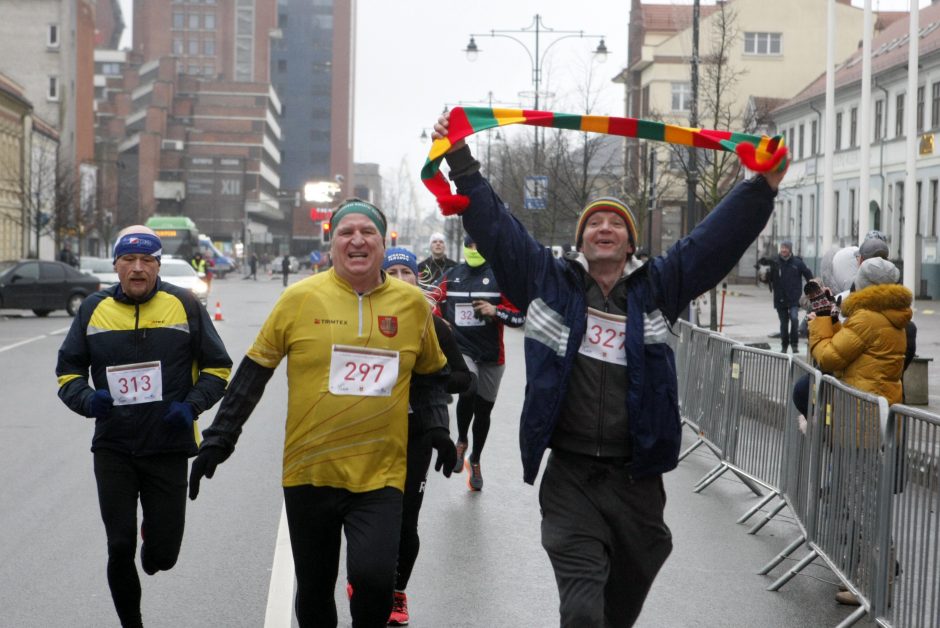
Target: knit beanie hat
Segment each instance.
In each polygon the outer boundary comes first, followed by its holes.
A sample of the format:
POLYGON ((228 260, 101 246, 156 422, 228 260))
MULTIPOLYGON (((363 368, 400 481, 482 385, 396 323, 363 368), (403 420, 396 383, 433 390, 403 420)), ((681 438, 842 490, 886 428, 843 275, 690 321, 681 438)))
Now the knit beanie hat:
POLYGON ((859 267, 855 279, 855 284, 856 290, 861 290, 871 285, 888 284, 897 283, 900 277, 900 271, 892 262, 880 257, 873 257, 864 261, 859 267))
POLYGON ((416 255, 407 249, 400 247, 386 248, 385 256, 382 267, 385 270, 394 265, 402 265, 408 267, 416 276, 418 275, 416 255))
POLYGON ((435 232, 431 234, 429 241, 429 245, 437 241, 446 242, 444 234, 439 232, 435 232))
POLYGON ((630 209, 621 200, 611 197, 604 197, 595 200, 588 204, 582 212, 577 224, 576 233, 576 248, 580 250, 582 244, 584 230, 590 216, 596 213, 606 211, 612 212, 620 216, 626 224, 630 241, 635 248, 638 242, 636 223, 635 219, 630 209))
POLYGON ((883 240, 877 237, 872 237, 865 240, 859 248, 858 252, 858 256, 863 260, 879 257, 887 259, 889 254, 888 246, 883 240))

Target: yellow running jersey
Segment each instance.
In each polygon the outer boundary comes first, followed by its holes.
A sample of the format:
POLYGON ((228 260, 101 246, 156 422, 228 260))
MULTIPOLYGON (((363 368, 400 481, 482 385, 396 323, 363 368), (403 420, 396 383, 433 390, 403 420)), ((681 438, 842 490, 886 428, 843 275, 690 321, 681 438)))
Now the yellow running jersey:
POLYGON ((288 405, 283 466, 283 486, 309 485, 339 487, 356 493, 392 486, 403 491, 405 479, 409 388, 412 370, 425 375, 444 368, 446 361, 438 343, 429 306, 419 289, 386 275, 382 284, 361 297, 331 269, 298 282, 284 291, 248 352, 248 357, 264 367, 273 368, 287 355, 288 405), (394 373, 397 362, 397 377, 381 390, 379 375, 394 373), (359 363, 355 358, 357 352, 365 358, 359 363))

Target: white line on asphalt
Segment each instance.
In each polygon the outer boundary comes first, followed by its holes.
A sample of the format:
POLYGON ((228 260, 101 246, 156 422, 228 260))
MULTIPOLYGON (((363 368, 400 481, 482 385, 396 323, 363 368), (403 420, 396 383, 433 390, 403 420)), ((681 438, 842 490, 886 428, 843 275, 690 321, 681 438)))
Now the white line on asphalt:
POLYGON ((69 327, 66 327, 61 329, 45 334, 24 340, 4 347, 0 347, 0 353, 13 349, 38 340, 41 340, 47 337, 63 333, 68 331, 69 327))
POLYGON ((294 587, 294 569, 285 507, 283 503, 280 518, 273 562, 265 617, 264 628, 289 628, 292 624, 292 602, 294 587))

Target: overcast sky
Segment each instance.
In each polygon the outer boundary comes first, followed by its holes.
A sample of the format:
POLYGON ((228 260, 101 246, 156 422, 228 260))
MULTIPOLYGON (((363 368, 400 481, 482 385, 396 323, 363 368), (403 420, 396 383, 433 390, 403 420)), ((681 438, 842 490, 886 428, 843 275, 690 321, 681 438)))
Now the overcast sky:
MULTIPOLYGON (((520 44, 505 38, 476 37, 481 53, 474 63, 468 61, 463 51, 471 33, 487 33, 492 30, 519 30, 530 26, 536 13, 542 16, 543 27, 603 35, 610 54, 604 64, 592 60, 598 38, 568 38, 545 50, 553 40, 551 32, 542 34, 543 109, 578 112, 581 94, 590 83, 598 115, 623 115, 623 87, 609 81, 625 65, 630 0, 592 0, 588 3, 559 0, 358 0, 355 102, 355 161, 379 163, 385 177, 393 177, 404 160, 419 187, 418 174, 431 142, 419 139, 423 129, 428 131, 444 105, 473 104, 485 106, 490 91, 496 104, 532 106, 533 87, 530 57, 520 44)), ((903 10, 909 7, 909 0, 871 0, 874 10, 903 10)), ((120 0, 129 29, 121 43, 129 45, 132 0, 120 0)), ((534 36, 518 34, 529 50, 534 52, 534 36)), ((862 6, 864 0, 853 0, 853 5, 862 6)), ((678 1, 674 4, 691 4, 691 0, 678 1)), ((922 8, 931 0, 919 0, 922 8)))

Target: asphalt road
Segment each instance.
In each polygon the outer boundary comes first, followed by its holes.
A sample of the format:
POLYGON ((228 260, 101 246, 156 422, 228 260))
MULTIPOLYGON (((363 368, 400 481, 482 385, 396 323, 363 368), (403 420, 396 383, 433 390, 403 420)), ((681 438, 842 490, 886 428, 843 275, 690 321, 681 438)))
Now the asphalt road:
MULTIPOLYGON (((105 578, 106 544, 99 515, 90 453, 91 421, 73 414, 56 398, 55 354, 71 319, 59 312, 46 319, 5 311, 0 313, 0 531, 0 626, 27 628, 117 626, 105 578)), ((523 484, 517 434, 524 384, 521 331, 506 330, 507 368, 483 459, 484 491, 470 494, 463 477, 431 476, 421 518, 422 549, 408 590, 414 628, 475 626, 534 627, 557 625, 557 595, 550 565, 540 545, 537 488, 523 484)), ((278 370, 243 434, 236 452, 203 487, 199 499, 188 507, 186 533, 179 562, 172 571, 142 578, 144 619, 148 626, 239 627, 285 628, 291 624, 289 560, 285 570, 286 538, 277 543, 282 500, 279 481, 287 389, 283 369, 278 370)), ((796 536, 796 526, 783 515, 752 537, 733 521, 756 501, 754 496, 738 481, 725 477, 697 496, 690 489, 715 461, 705 453, 692 455, 667 477, 667 520, 673 531, 675 548, 653 588, 638 625, 643 627, 726 626, 834 626, 850 612, 833 601, 835 577, 822 567, 810 567, 778 593, 764 591, 784 567, 765 578, 754 573, 796 536)), ((237 365, 282 289, 280 280, 243 281, 234 276, 214 283, 209 312, 220 301, 224 318, 217 326, 237 365)), ((342 625, 350 625, 341 572, 336 594, 342 625)), ((211 421, 212 412, 202 418, 203 427, 211 421)))

